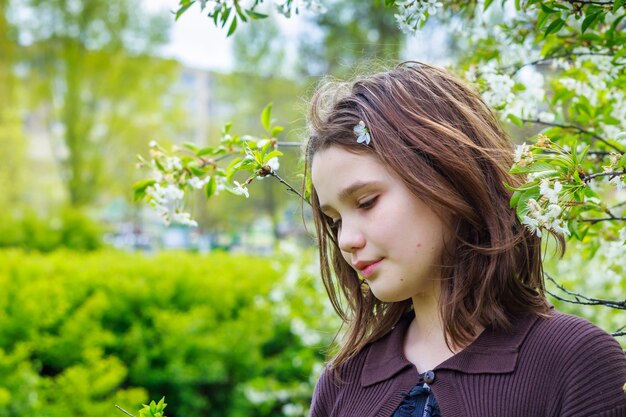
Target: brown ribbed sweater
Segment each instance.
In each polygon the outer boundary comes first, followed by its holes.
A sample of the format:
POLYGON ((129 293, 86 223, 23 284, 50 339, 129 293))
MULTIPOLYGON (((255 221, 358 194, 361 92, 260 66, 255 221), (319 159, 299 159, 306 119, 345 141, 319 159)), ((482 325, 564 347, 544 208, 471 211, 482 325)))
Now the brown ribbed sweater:
MULTIPOLYGON (((555 312, 548 320, 529 314, 514 320, 512 333, 495 332, 488 328, 469 346, 433 369, 434 381, 429 383, 440 406, 442 417, 626 417, 626 357, 615 339, 589 322, 577 317, 555 312)), ((405 358, 402 347, 404 336, 413 316, 407 315, 386 336, 367 346, 358 354, 339 368, 343 383, 335 380, 330 371, 325 370, 315 388, 310 413, 310 417, 390 417, 401 402, 403 397, 420 379, 415 367, 405 358)))

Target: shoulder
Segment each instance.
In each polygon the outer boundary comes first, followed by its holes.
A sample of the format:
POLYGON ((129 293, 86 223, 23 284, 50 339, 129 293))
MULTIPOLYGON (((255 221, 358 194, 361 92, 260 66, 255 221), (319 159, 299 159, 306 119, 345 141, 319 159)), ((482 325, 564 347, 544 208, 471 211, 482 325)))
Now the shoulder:
POLYGON ((561 353, 568 352, 577 355, 585 355, 585 352, 601 351, 607 349, 618 353, 623 357, 623 352, 617 340, 606 332, 590 322, 582 318, 576 316, 554 311, 548 318, 539 318, 536 322, 534 327, 528 336, 531 341, 537 342, 539 346, 557 348, 561 353))
POLYGON ((625 415, 612 413, 626 413, 626 357, 621 347, 615 338, 585 319, 555 311, 550 317, 538 319, 525 340, 523 350, 526 357, 544 364, 547 373, 562 390, 561 416, 600 416, 625 415))

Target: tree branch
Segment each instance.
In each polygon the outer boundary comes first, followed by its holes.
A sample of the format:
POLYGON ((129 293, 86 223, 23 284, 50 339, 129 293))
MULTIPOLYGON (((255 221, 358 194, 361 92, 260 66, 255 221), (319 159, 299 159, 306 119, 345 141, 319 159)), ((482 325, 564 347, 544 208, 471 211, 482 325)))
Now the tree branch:
POLYGON ((610 143, 605 139, 598 135, 590 131, 584 129, 575 125, 566 125, 562 124, 543 121, 536 119, 520 119, 525 123, 532 123, 561 128, 566 129, 574 130, 584 134, 586 134, 597 140, 601 141, 608 146, 621 153, 625 151, 610 143))
POLYGON ((600 305, 608 307, 615 309, 626 310, 626 299, 622 301, 617 301, 602 299, 588 297, 583 295, 566 289, 555 281, 550 275, 544 272, 544 274, 550 281, 556 285, 558 289, 562 291, 575 299, 571 299, 563 298, 552 293, 548 291, 546 292, 558 300, 574 304, 585 305, 600 305))
POLYGON ((612 177, 617 176, 626 175, 626 169, 625 169, 621 171, 610 171, 586 175, 582 178, 581 178, 584 182, 588 183, 591 179, 598 177, 605 176, 610 176, 612 177))
POLYGON ((114 406, 124 413, 131 417, 135 417, 134 415, 125 410, 121 407, 117 405, 114 406))
POLYGON ((613 56, 616 54, 613 52, 583 52, 579 53, 569 52, 564 54, 545 57, 529 62, 525 63, 515 68, 515 69, 511 74, 512 77, 523 68, 527 66, 531 66, 535 65, 540 64, 554 60, 564 58, 570 58, 580 56, 613 56))
POLYGON ((591 5, 612 5, 616 2, 609 0, 604 1, 598 0, 567 0, 570 4, 591 5))
POLYGON ((305 202, 310 205, 312 204, 297 190, 278 175, 274 170, 270 169, 269 171, 264 171, 264 176, 269 175, 274 177, 288 188, 288 190, 296 194, 305 202))

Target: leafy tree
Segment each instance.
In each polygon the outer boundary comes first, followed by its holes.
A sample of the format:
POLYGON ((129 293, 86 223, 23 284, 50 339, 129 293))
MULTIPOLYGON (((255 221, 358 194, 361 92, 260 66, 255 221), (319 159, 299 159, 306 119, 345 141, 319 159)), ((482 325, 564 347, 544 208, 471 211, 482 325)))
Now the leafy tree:
POLYGON ((175 62, 150 57, 154 47, 164 42, 167 31, 167 21, 162 17, 145 15, 141 11, 139 2, 122 0, 102 1, 29 0, 13 3, 14 9, 28 12, 12 13, 22 37, 32 41, 23 51, 21 59, 24 80, 28 81, 32 108, 39 108, 44 115, 46 128, 53 136, 55 156, 62 169, 62 180, 66 187, 70 205, 78 207, 93 202, 100 191, 120 175, 118 162, 123 161, 125 167, 131 166, 130 157, 106 158, 115 154, 128 155, 128 147, 137 149, 140 139, 150 135, 162 139, 159 128, 163 123, 162 115, 174 115, 175 111, 169 111, 162 97, 172 86, 177 75, 175 62))
POLYGON ((25 155, 25 141, 21 127, 20 112, 21 101, 15 78, 14 67, 16 60, 17 43, 15 29, 11 26, 6 17, 6 11, 8 0, 0 0, 0 143, 0 186, 3 191, 0 195, 0 209, 9 211, 19 198, 23 173, 23 162, 25 155))
POLYGON ((404 38, 396 26, 393 9, 386 7, 383 1, 376 0, 366 2, 360 1, 330 0, 324 3, 327 8, 327 12, 318 14, 308 19, 312 27, 311 33, 321 32, 318 36, 307 33, 301 36, 299 48, 300 52, 299 68, 304 74, 317 75, 331 74, 335 76, 351 74, 356 66, 363 65, 371 66, 398 61, 404 42, 404 38))

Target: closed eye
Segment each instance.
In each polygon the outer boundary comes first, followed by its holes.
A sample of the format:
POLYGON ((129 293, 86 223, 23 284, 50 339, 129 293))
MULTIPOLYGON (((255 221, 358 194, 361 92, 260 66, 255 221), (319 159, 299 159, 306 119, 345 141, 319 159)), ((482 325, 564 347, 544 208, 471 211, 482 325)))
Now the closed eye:
POLYGON ((378 196, 376 196, 372 198, 362 202, 358 204, 358 208, 366 210, 372 208, 376 203, 378 199, 378 196))

